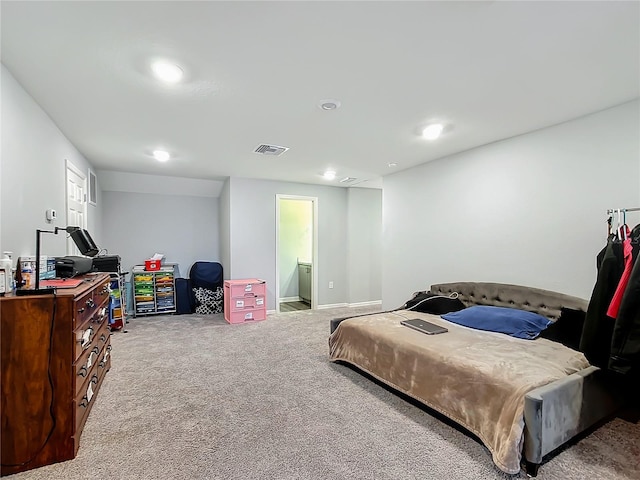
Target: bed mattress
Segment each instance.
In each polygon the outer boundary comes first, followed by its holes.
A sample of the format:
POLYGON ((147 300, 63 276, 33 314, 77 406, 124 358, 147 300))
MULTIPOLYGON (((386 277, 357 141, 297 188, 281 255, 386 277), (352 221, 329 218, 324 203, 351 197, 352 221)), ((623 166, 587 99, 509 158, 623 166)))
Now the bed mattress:
POLYGON ((349 363, 450 418, 477 436, 491 452, 495 464, 503 471, 512 474, 519 472, 524 428, 524 397, 527 392, 587 368, 589 364, 583 354, 547 339, 525 340, 498 333, 476 330, 445 321, 438 316, 403 310, 358 317, 343 321, 329 338, 330 360, 349 363), (448 328, 447 334, 428 335, 400 325, 401 320, 419 318, 448 328))

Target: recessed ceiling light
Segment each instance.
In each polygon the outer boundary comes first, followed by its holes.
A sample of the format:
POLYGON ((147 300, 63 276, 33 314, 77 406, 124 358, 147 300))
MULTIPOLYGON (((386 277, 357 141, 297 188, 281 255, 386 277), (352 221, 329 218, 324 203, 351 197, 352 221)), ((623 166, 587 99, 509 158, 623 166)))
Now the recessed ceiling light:
POLYGON ((334 180, 336 176, 336 172, 331 170, 328 170, 324 172, 323 177, 327 180, 334 180))
POLYGON ((319 105, 320 108, 324 110, 333 110, 337 109, 341 106, 341 102, 338 100, 330 99, 326 99, 328 100, 322 100, 319 105))
POLYGON ((155 61, 151 67, 153 72, 157 78, 168 83, 175 83, 181 80, 183 76, 183 71, 178 65, 164 61, 155 61))
POLYGON ((397 165, 397 163, 395 162, 390 162, 389 164, 388 162, 388 167, 393 168, 391 167, 396 167, 397 165))
POLYGON ((161 162, 165 162, 169 160, 170 156, 169 152, 168 152, 164 150, 153 150, 153 155, 156 160, 161 162))
POLYGON ((441 134, 444 128, 443 124, 432 124, 423 129, 422 135, 425 139, 434 140, 438 138, 441 134))

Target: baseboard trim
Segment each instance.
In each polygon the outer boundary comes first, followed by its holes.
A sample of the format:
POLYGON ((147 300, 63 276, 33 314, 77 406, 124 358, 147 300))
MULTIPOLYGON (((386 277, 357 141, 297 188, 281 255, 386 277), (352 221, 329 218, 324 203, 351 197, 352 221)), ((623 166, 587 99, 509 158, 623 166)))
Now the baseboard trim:
POLYGON ((349 307, 358 307, 371 306, 380 305, 382 304, 382 300, 374 300, 376 301, 357 302, 348 304, 349 307))
POLYGON ((279 299, 279 303, 286 302, 302 301, 300 297, 298 296, 294 296, 290 297, 284 297, 279 299))
POLYGON ((319 310, 323 309, 338 308, 347 307, 350 305, 346 303, 337 303, 335 304, 330 304, 318 305, 317 308, 319 310))
POLYGON ((374 306, 382 304, 382 300, 376 300, 372 301, 363 302, 349 303, 344 303, 328 304, 318 305, 317 308, 319 310, 333 308, 342 308, 346 307, 350 308, 355 307, 374 306))
POLYGON ((275 314, 276 312, 276 310, 267 310, 266 313, 268 315, 275 314))

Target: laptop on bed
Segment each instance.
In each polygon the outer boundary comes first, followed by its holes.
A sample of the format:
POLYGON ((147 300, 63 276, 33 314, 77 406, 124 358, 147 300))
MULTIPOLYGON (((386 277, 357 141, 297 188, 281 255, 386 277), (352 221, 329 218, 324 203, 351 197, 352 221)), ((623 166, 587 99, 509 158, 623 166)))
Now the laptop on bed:
POLYGON ((421 319, 415 318, 401 321, 401 324, 408 327, 416 330, 430 335, 443 333, 448 332, 447 328, 437 325, 421 319))

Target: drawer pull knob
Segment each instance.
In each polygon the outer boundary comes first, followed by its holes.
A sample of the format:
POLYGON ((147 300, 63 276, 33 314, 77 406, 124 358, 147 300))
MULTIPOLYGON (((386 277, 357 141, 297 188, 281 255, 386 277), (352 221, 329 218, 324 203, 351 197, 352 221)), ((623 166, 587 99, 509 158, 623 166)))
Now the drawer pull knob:
POLYGON ((87 373, 87 368, 84 366, 82 366, 78 373, 78 376, 85 377, 86 377, 87 373))
POLYGON ((78 313, 80 314, 84 312, 85 310, 84 306, 83 308, 78 309, 78 313))
POLYGON ((98 383, 98 377, 97 375, 93 375, 92 380, 91 378, 91 383, 96 384, 98 383))
POLYGON ((86 400, 86 397, 83 397, 83 398, 79 404, 80 407, 86 408, 88 406, 89 402, 90 401, 86 400))
POLYGON ((95 301, 94 303, 93 299, 88 299, 86 302, 87 307, 90 308, 94 308, 95 306, 95 301))

